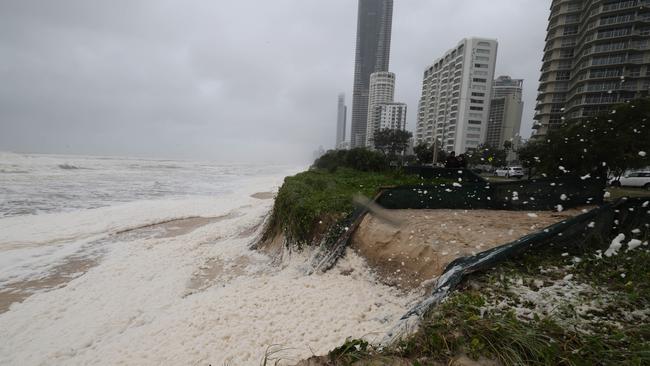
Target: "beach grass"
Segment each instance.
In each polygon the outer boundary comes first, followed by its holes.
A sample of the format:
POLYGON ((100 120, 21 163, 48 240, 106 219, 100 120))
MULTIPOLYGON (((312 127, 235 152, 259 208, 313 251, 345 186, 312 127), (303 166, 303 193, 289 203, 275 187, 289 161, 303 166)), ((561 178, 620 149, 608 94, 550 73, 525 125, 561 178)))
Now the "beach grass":
POLYGON ((642 188, 628 187, 608 187, 607 190, 610 194, 609 199, 613 201, 620 198, 625 197, 633 198, 636 197, 646 197, 650 198, 650 190, 642 188))
POLYGON ((335 171, 330 171, 319 169, 314 169, 285 178, 284 183, 280 189, 276 198, 269 227, 275 233, 282 231, 291 242, 300 245, 310 245, 315 232, 320 230, 318 226, 328 226, 337 222, 352 212, 354 208, 353 197, 358 194, 371 198, 377 194, 381 187, 409 184, 431 183, 442 182, 441 180, 424 180, 416 175, 407 175, 398 171, 376 172, 365 172, 344 168, 340 168, 335 171))

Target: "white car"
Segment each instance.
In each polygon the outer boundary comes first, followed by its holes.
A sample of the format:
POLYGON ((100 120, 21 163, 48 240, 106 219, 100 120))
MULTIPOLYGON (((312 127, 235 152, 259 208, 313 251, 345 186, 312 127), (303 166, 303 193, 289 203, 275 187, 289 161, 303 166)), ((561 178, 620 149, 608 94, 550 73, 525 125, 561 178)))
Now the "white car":
POLYGON ((524 171, 522 167, 502 167, 497 169, 496 169, 494 173, 495 176, 511 178, 510 177, 522 178, 524 175, 524 171))
POLYGON ((617 180, 613 178, 610 182, 610 185, 620 187, 620 186, 633 187, 640 187, 650 190, 650 171, 638 171, 636 172, 630 172, 621 177, 617 180))

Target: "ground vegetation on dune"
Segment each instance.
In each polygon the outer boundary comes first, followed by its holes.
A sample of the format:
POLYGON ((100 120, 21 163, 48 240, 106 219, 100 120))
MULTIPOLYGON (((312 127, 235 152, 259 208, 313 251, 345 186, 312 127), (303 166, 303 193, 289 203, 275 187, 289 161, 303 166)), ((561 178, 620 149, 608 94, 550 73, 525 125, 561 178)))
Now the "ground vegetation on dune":
POLYGON ((306 246, 318 244, 319 237, 326 234, 329 229, 350 215, 354 209, 353 196, 358 195, 372 198, 380 191, 381 187, 410 184, 436 183, 440 180, 424 180, 416 175, 409 175, 396 171, 390 170, 379 172, 370 172, 343 167, 332 170, 315 168, 287 178, 278 192, 265 236, 269 238, 279 234, 285 235, 288 241, 299 248, 306 246))
POLYGON ((343 345, 331 351, 329 355, 309 362, 320 362, 324 365, 445 365, 449 364, 516 365, 650 365, 650 268, 647 264, 650 259, 649 239, 650 229, 644 225, 613 237, 565 246, 548 247, 516 257, 488 271, 476 273, 468 277, 454 293, 439 306, 432 309, 425 315, 417 332, 385 348, 377 348, 361 340, 350 339, 343 345))

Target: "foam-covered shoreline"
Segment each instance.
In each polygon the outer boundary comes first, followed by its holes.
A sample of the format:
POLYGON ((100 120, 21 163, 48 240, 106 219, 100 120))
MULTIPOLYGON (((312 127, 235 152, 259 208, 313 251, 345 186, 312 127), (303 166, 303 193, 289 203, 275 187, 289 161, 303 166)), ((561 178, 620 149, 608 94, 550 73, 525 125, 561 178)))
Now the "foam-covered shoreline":
POLYGON ((58 213, 48 217, 31 216, 32 222, 20 217, 4 218, 0 224, 13 229, 4 235, 0 243, 6 247, 2 254, 21 251, 26 257, 21 266, 3 269, 27 277, 46 269, 38 267, 44 260, 56 261, 85 248, 92 240, 132 228, 176 218, 201 216, 214 217, 225 215, 225 219, 207 223, 177 236, 154 235, 102 242, 102 256, 98 263, 60 288, 39 291, 0 315, 0 326, 3 330, 3 341, 0 345, 0 364, 56 364, 120 363, 137 365, 158 364, 218 364, 257 365, 270 348, 289 365, 314 354, 323 354, 344 342, 347 337, 365 337, 371 340, 379 339, 399 318, 414 298, 377 282, 361 258, 350 252, 331 272, 306 276, 304 269, 310 253, 291 254, 279 266, 266 254, 248 249, 262 229, 260 224, 271 208, 272 200, 250 197, 254 193, 277 187, 282 180, 278 178, 259 182, 230 195, 201 204, 173 207, 183 201, 171 200, 156 208, 146 201, 71 213, 58 213), (46 250, 40 262, 29 250, 46 250), (55 237, 64 239, 57 245, 47 242, 55 237), (47 252, 48 248, 59 248, 61 253, 47 252))

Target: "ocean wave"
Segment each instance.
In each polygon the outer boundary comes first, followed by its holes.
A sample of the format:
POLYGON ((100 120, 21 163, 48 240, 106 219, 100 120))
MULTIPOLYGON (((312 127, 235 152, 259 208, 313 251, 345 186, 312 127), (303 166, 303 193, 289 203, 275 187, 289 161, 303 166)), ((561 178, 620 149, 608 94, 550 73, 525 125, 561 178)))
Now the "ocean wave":
POLYGON ((64 164, 60 164, 57 166, 61 169, 68 170, 72 170, 87 169, 85 168, 79 167, 77 166, 65 163, 64 164))
POLYGON ((27 174, 31 172, 24 170, 14 170, 4 169, 0 169, 0 174, 27 174))

